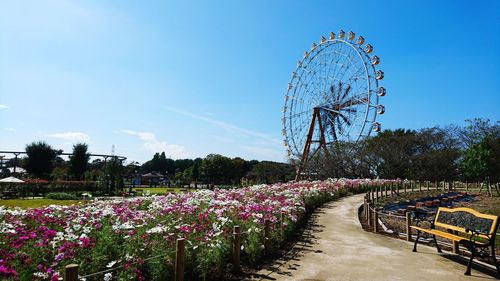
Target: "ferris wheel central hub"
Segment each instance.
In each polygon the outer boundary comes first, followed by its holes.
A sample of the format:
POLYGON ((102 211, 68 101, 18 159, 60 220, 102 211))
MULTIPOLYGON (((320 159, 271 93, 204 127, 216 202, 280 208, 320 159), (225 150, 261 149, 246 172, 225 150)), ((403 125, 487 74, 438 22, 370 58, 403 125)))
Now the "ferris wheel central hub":
POLYGON ((297 64, 297 68, 292 73, 292 79, 288 85, 283 113, 283 133, 288 154, 292 161, 298 161, 296 179, 298 179, 306 164, 319 150, 323 149, 327 156, 332 148, 330 145, 337 142, 356 142, 362 138, 368 137, 372 131, 380 132, 381 126, 376 120, 377 115, 385 113, 385 107, 379 104, 379 98, 386 94, 385 88, 379 86, 379 81, 384 78, 384 72, 374 69, 381 62, 378 56, 370 55, 373 51, 373 46, 369 44, 364 45, 365 39, 361 36, 356 37, 352 31, 346 34, 341 29, 337 37, 332 31, 327 38, 321 35, 320 43, 313 43, 310 50, 305 52, 303 57, 297 64))

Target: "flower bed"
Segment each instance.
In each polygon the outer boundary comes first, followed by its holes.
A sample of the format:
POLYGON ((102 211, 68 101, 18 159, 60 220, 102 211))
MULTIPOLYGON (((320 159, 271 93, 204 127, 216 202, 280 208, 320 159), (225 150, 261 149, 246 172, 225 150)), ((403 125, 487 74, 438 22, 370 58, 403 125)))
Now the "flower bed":
POLYGON ((278 245, 296 230, 296 223, 308 210, 312 210, 321 204, 351 192, 363 192, 367 186, 379 185, 383 181, 367 180, 328 180, 319 182, 305 182, 269 185, 260 185, 237 189, 208 191, 204 190, 192 193, 114 200, 98 200, 83 206, 50 206, 45 208, 24 210, 0 208, 0 276, 23 280, 42 279, 58 280, 62 274, 64 266, 71 263, 79 264, 81 275, 116 267, 120 269, 108 274, 123 280, 163 280, 172 275, 175 244, 177 238, 182 237, 186 238, 186 266, 188 276, 195 278, 218 278, 230 267, 232 226, 239 225, 246 234, 242 242, 242 258, 244 263, 251 265, 256 263, 263 254, 262 230, 265 219, 271 222, 271 245, 278 245))

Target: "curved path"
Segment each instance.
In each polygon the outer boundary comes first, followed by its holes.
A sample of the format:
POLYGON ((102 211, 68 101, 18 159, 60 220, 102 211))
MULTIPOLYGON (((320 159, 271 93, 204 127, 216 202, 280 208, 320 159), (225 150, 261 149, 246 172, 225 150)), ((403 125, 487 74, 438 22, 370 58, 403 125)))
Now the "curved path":
POLYGON ((413 243, 367 232, 362 229, 358 219, 357 211, 363 200, 363 195, 356 195, 333 202, 318 210, 313 217, 311 228, 305 232, 304 241, 299 242, 291 251, 279 260, 261 270, 253 276, 252 280, 384 280, 457 280, 491 280, 496 278, 481 273, 473 267, 471 276, 463 276, 466 266, 448 258, 451 254, 437 254, 436 249, 423 245, 419 245, 417 254, 412 252, 413 243))

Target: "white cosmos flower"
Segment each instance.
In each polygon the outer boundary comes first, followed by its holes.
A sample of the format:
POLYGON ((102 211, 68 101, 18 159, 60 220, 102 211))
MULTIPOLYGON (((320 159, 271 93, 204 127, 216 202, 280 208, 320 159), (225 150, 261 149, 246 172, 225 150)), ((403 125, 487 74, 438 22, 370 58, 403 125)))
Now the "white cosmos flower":
POLYGON ((104 276, 104 281, 108 281, 112 280, 112 273, 106 273, 104 276))
POLYGON ((117 262, 118 261, 113 261, 109 262, 106 266, 108 268, 110 268, 114 266, 117 262))

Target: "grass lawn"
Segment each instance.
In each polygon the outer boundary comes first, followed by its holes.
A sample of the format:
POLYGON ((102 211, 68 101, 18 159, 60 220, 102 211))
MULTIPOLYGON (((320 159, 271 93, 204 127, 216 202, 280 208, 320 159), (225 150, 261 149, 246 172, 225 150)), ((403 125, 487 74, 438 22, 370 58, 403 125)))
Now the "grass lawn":
MULTIPOLYGON (((175 187, 177 188, 171 187, 173 188, 159 187, 137 187, 131 189, 138 192, 138 194, 139 196, 141 192, 147 193, 148 192, 152 194, 164 194, 174 192, 183 192, 181 191, 186 190, 185 188, 181 188, 175 187)), ((190 191, 194 191, 197 189, 187 189, 190 191)))
POLYGON ((40 198, 38 199, 10 199, 0 200, 0 206, 12 207, 29 208, 33 208, 42 207, 50 205, 68 205, 81 204, 84 202, 77 200, 59 200, 40 198))
MULTIPOLYGON (((50 205, 67 205, 82 204, 85 202, 81 200, 59 200, 40 198, 35 199, 10 199, 0 200, 0 206, 11 207, 29 208, 33 208, 42 207, 50 205)), ((158 188, 142 187, 137 187, 132 189, 137 191, 140 196, 142 192, 146 193, 149 191, 150 194, 165 194, 173 192, 181 192, 187 189, 183 188, 170 188, 162 187, 158 188)), ((197 190, 195 189, 188 189, 189 192, 197 190)))

